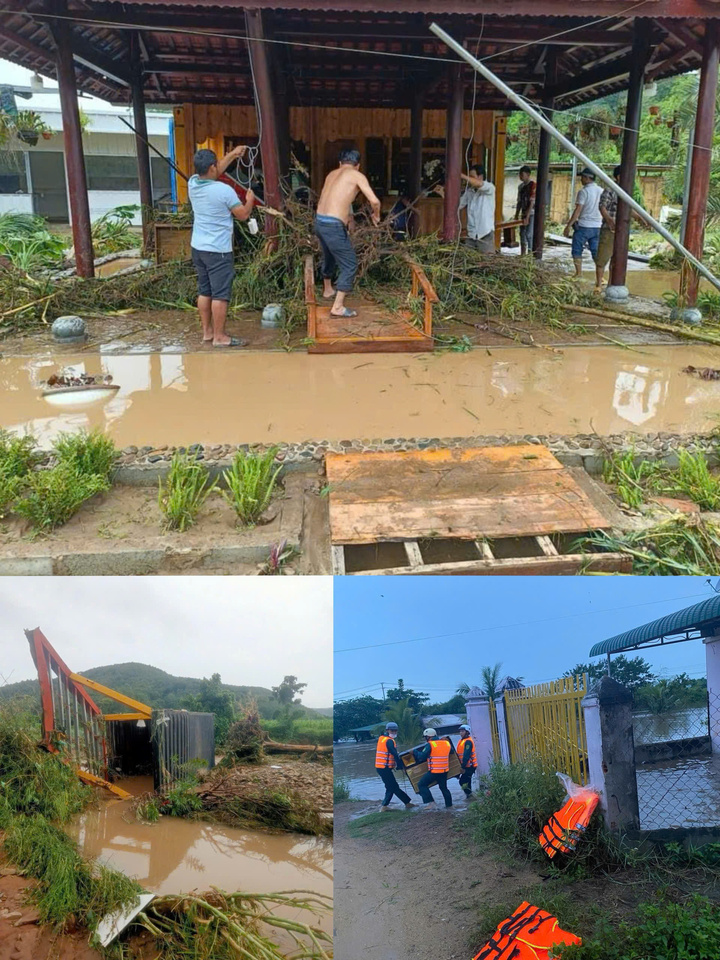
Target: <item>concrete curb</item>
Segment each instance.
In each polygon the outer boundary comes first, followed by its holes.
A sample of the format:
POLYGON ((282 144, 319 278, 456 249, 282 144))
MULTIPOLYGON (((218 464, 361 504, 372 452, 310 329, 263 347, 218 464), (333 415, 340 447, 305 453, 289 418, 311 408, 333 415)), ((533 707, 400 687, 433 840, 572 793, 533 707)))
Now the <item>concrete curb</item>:
POLYGON ((265 527, 260 526, 242 533, 242 543, 225 542, 206 548, 188 546, 162 545, 101 551, 92 550, 85 552, 51 552, 25 557, 0 557, 0 576, 137 576, 166 573, 196 568, 211 569, 234 564, 259 564, 267 559, 273 545, 284 540, 290 546, 299 551, 303 516, 304 477, 297 473, 285 479, 286 489, 292 495, 282 501, 279 527, 269 536, 265 527))

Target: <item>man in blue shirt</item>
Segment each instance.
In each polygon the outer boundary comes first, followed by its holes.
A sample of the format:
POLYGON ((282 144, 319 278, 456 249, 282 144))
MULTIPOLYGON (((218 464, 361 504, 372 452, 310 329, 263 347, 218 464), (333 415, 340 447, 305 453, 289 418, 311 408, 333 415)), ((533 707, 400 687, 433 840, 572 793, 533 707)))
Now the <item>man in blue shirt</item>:
POLYGON ((191 244, 192 259, 198 276, 198 308, 202 324, 204 342, 212 342, 214 347, 247 346, 247 341, 228 336, 225 332, 228 304, 231 298, 234 275, 233 246, 233 218, 244 221, 250 216, 256 199, 251 189, 247 191, 245 203, 241 203, 236 192, 227 184, 217 181, 233 161, 244 155, 248 147, 238 146, 219 161, 213 150, 199 149, 194 156, 195 175, 188 181, 188 195, 194 217, 191 244))

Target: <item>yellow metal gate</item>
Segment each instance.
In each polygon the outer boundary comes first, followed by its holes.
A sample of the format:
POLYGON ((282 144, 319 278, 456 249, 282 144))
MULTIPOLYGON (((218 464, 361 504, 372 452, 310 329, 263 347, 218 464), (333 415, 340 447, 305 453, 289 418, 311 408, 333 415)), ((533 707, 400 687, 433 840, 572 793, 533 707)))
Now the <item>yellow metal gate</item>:
POLYGON ((587 675, 583 674, 518 689, 506 690, 504 694, 505 708, 511 762, 538 757, 545 766, 570 775, 575 782, 585 784, 588 776, 587 747, 584 717, 581 702, 587 691, 587 675))

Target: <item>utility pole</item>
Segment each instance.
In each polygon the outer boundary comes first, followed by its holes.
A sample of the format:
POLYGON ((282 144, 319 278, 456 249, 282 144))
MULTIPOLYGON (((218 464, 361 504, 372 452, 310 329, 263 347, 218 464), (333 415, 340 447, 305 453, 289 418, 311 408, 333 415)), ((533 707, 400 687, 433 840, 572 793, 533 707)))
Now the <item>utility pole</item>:
POLYGON ((386 702, 385 694, 384 683, 381 682, 381 686, 383 697, 383 702, 386 702))
POLYGON ((611 657, 609 651, 607 654, 607 675, 611 677, 611 657))

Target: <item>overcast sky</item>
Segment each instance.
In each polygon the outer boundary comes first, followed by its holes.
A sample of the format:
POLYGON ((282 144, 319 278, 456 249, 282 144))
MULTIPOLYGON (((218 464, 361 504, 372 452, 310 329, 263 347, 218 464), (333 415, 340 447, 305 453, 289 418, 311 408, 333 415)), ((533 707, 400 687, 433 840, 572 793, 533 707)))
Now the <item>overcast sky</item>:
POLYGON ((270 687, 279 684, 285 674, 293 674, 308 685, 302 700, 308 707, 329 707, 332 703, 332 577, 177 577, 0 578, 0 673, 9 683, 37 676, 23 629, 39 627, 71 669, 78 672, 102 665, 134 661, 149 664, 178 676, 201 677, 220 672, 224 683, 270 687))
MULTIPOLYGON (((406 686, 430 693, 432 703, 450 699, 460 682, 479 683, 481 667, 501 662, 503 675, 522 676, 527 684, 556 679, 580 662, 588 662, 592 644, 713 596, 705 578, 673 577, 348 577, 335 580, 335 697, 342 700, 367 693, 380 698, 382 686, 395 686, 398 678, 404 678, 406 686)), ((627 654, 643 656, 661 677, 684 672, 696 677, 705 676, 705 647, 699 640, 627 654)))

